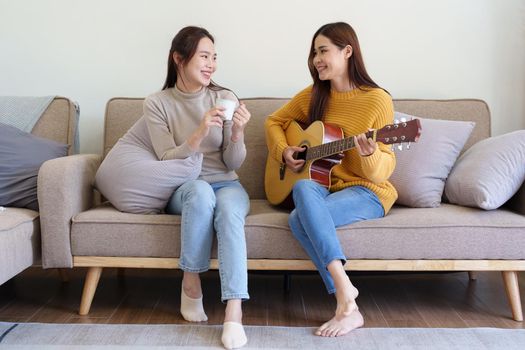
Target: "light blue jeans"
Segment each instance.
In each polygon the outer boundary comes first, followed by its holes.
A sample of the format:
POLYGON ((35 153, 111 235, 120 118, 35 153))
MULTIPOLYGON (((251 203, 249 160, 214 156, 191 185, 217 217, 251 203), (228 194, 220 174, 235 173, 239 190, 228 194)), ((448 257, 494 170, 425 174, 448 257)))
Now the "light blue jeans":
POLYGON ((311 180, 300 180, 293 186, 293 199, 296 207, 289 216, 289 224, 293 234, 298 240, 317 268, 330 295, 335 292, 334 282, 327 268, 328 264, 337 259, 341 260, 343 264, 347 262, 336 233, 336 227, 353 223, 358 221, 382 217, 384 216, 384 209, 377 196, 370 190, 361 186, 354 186, 332 193, 322 186, 311 180))
POLYGON ((170 199, 166 208, 166 213, 182 215, 181 221, 181 250, 180 267, 183 271, 197 273, 209 270, 211 250, 215 231, 217 235, 219 270, 221 285, 221 298, 223 302, 232 299, 249 299, 247 277, 247 263, 246 244, 244 228, 245 218, 249 211, 249 197, 239 181, 226 181, 211 184, 202 180, 193 180, 182 185, 175 191, 170 199))

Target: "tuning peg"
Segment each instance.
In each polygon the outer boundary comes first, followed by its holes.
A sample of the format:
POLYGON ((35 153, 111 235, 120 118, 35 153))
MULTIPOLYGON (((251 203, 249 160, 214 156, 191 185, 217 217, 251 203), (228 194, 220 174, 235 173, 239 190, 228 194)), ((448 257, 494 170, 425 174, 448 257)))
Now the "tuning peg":
POLYGON ((404 150, 403 149, 403 145, 404 144, 400 143, 397 145, 397 149, 400 151, 404 150))
POLYGON ((409 150, 410 148, 411 142, 407 142, 409 143, 406 143, 406 149, 409 150))
POLYGON ((405 122, 408 120, 404 117, 403 117, 399 120, 404 123, 405 122))

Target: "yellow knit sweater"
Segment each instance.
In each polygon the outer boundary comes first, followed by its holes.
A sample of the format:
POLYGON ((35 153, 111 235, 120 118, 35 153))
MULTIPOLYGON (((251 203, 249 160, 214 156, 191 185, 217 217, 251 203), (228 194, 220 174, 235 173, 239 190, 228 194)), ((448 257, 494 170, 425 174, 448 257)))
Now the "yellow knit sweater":
MULTIPOLYGON (((369 129, 378 129, 393 122, 393 104, 390 96, 381 89, 372 88, 364 90, 356 89, 348 92, 337 92, 332 90, 325 114, 322 121, 339 126, 343 131, 345 137, 353 136, 365 132, 369 129)), ((333 167, 331 192, 337 191, 347 187, 359 185, 370 189, 377 195, 382 204, 386 215, 398 197, 395 188, 387 181, 396 166, 395 155, 388 146, 378 142, 378 149, 368 157, 361 157, 355 148, 346 151, 342 163, 333 167)), ((270 156, 281 162, 283 150, 288 146, 284 132, 292 120, 308 124, 308 114, 311 97, 312 85, 297 94, 292 100, 268 117, 265 123, 266 136, 270 156)))

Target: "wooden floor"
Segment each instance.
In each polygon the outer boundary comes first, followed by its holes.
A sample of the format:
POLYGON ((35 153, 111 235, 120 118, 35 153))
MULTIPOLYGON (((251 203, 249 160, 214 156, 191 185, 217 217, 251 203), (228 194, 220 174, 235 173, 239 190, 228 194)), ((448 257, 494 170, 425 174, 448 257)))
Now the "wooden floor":
MULTIPOLYGON (((85 270, 79 269, 69 273, 70 282, 62 283, 57 271, 31 268, 0 287, 0 321, 13 322, 100 323, 149 323, 153 324, 172 323, 186 323, 178 312, 180 296, 181 272, 172 270, 122 270, 108 269, 103 272, 89 316, 82 317, 77 314, 85 270)), ((477 274, 477 280, 469 282, 467 273, 434 273, 430 274, 414 273, 351 273, 350 277, 361 293, 357 301, 365 318, 365 327, 479 327, 524 328, 524 323, 512 321, 500 273, 485 272, 477 274)), ((245 325, 316 326, 331 317, 335 306, 334 298, 327 295, 317 274, 307 273, 292 274, 290 292, 285 292, 283 275, 278 273, 253 272, 249 274, 249 287, 251 300, 243 304, 245 325)), ((203 282, 205 309, 209 318, 208 324, 222 324, 224 305, 220 303, 220 285, 217 271, 211 271, 203 275, 203 282)), ((525 301, 525 277, 522 273, 520 277, 521 297, 525 301)))

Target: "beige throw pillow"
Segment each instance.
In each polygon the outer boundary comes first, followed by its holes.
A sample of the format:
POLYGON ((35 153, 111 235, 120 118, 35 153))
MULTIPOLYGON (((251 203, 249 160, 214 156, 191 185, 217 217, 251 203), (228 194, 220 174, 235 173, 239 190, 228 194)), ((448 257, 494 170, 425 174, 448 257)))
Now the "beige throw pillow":
POLYGON ((470 148, 458 159, 447 180, 445 188, 445 193, 449 202, 462 205, 481 208, 487 210, 495 209, 499 207, 512 197, 518 190, 525 180, 525 129, 485 139, 477 143, 470 148))
MULTIPOLYGON (((389 180, 398 191, 398 199, 395 203, 411 207, 436 207, 440 205, 446 179, 463 147, 475 126, 474 122, 439 120, 420 118, 422 131, 419 141, 411 144, 410 149, 404 149, 400 152, 395 146, 396 160, 396 167, 389 180)), ((409 120, 417 117, 395 111, 395 119, 405 118, 409 120)))

